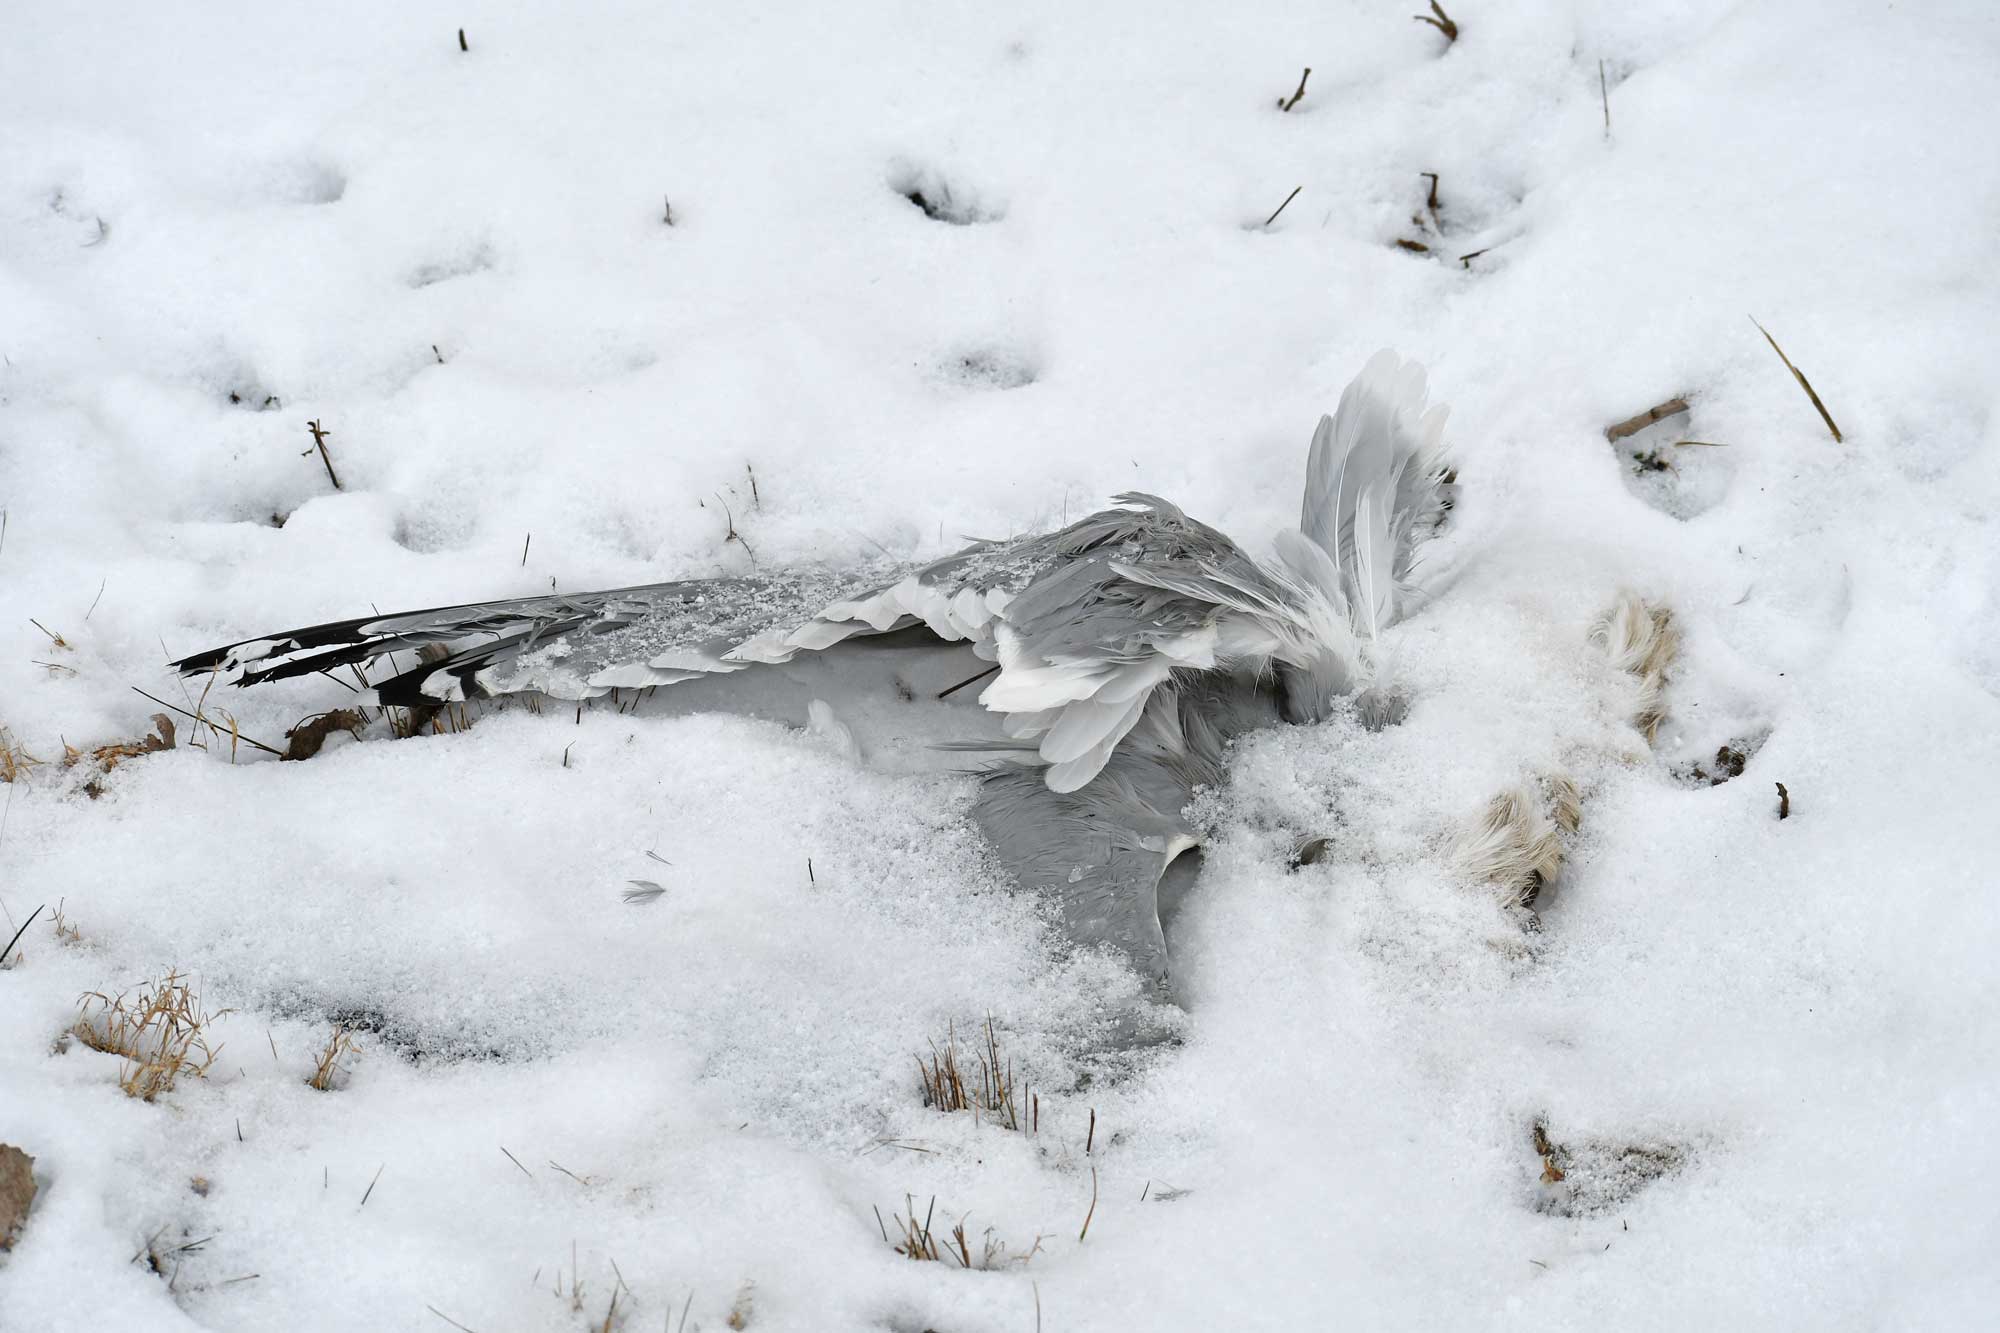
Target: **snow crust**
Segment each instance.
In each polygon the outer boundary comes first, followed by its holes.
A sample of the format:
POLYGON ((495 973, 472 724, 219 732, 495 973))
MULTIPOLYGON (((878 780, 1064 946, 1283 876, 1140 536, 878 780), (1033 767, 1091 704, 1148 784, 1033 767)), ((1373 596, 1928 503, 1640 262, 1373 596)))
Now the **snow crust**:
MULTIPOLYGON (((61 903, 73 943, 35 922, 0 975, 0 1138, 35 1155, 42 1195, 0 1273, 0 1330, 583 1329, 660 1327, 831 1330, 1984 1327, 2000 1297, 1992 812, 2000 802, 2000 431, 1994 422, 1997 16, 1984 4, 1458 3, 1455 43, 1393 3, 1263 7, 961 6, 40 6, 10 15, 0 77, 0 738, 47 761, 0 792, 0 924, 61 903), (1296 516, 1311 425, 1379 346, 1425 362, 1459 468, 1459 500, 1424 569, 1431 600, 1389 642, 1408 719, 1260 734, 1199 808, 1211 842, 1172 934, 1179 1008, 1150 1011, 1152 1045, 1118 1036, 1143 999, 1115 961, 1072 954, 984 859, 960 777, 868 771, 811 734, 742 719, 488 710, 457 735, 331 742, 298 765, 196 734, 102 774, 59 757, 143 734, 172 656, 321 619, 814 562, 855 569, 1057 524, 1130 489, 1159 493, 1259 550, 1296 516), (216 1068, 150 1106, 120 1094, 117 1059, 58 1041, 85 991, 118 993, 177 966, 218 1009, 216 1068), (1533 929, 1458 871, 1451 847, 1497 790, 1560 767, 1579 780, 1584 825, 1533 929), (1037 1135, 924 1107, 912 1057, 988 1016, 1040 1102, 1037 1135), (1685 639, 1651 748, 1588 631, 1622 587, 1671 607, 1685 639), (877 1224, 936 1199, 935 1219, 1035 1256, 982 1273, 900 1258, 877 1224), (335 1021, 363 1042, 335 1092, 304 1084, 335 1021), (1693 411, 1613 446, 1603 428, 1680 393, 1693 411), (1838 444, 1747 316, 1770 329, 1839 422, 1838 444), (1717 787, 1688 776, 1725 744, 1747 749, 1744 773, 1717 787), (667 888, 649 908, 619 901, 633 878, 667 888), (1570 1166, 1547 1183, 1537 1124, 1570 1166)), ((313 678, 214 698, 261 741, 352 696, 313 678)))

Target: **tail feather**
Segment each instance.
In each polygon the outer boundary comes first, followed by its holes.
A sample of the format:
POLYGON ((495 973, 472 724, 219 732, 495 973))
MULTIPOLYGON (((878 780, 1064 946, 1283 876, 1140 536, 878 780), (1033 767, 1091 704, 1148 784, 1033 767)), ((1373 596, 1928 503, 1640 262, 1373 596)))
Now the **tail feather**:
MULTIPOLYGON (((1333 603, 1372 637, 1405 611, 1416 547, 1449 502, 1438 446, 1449 410, 1442 404, 1426 408, 1427 380, 1423 367, 1386 349, 1376 354, 1343 393, 1335 415, 1322 417, 1311 444, 1299 530, 1329 558, 1338 591, 1324 589, 1333 603)), ((1327 583, 1327 568, 1292 544, 1286 562, 1319 585, 1327 583)))

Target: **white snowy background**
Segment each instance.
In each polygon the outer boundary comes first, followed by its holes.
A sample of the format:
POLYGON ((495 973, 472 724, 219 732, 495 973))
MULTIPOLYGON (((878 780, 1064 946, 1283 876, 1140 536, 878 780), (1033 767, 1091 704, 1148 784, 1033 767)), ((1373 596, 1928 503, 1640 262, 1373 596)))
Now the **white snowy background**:
MULTIPOLYGON (((48 904, 0 971, 0 1139, 35 1154, 41 1197, 0 1273, 0 1329, 601 1329, 927 1330, 1989 1327, 2000 1289, 1994 810, 2000 793, 2000 428, 1996 422, 1999 18, 1987 4, 1457 2, 1455 43, 1398 0, 1258 5, 506 5, 16 5, 0 41, 0 708, 8 745, 40 760, 0 795, 3 933, 48 904), (144 734, 174 655, 321 618, 818 561, 918 556, 1071 518, 1132 487, 1166 494, 1260 552, 1295 513, 1312 423, 1379 346, 1430 365, 1464 489, 1433 563, 1440 595, 1394 636, 1411 718, 1378 735, 1338 722, 1243 744, 1176 947, 1179 1041, 1120 1056, 1100 1031, 1133 984, 1113 961, 1070 956, 982 859, 962 779, 873 774, 774 724, 490 709, 456 735, 347 742, 285 765, 181 723, 179 747, 97 774, 60 756, 144 734), (1584 830, 1534 936, 1456 868, 1451 844, 1495 790, 1561 765, 1584 785, 1584 830), (85 991, 123 991, 177 967, 218 1010, 216 1067, 149 1105, 120 1094, 117 1059, 59 1040, 85 991), (1041 1104, 1033 1136, 923 1107, 912 1056, 989 1015, 1041 1104), (1588 630, 1622 587, 1672 606, 1686 637, 1655 748, 1588 630), (909 1204, 1024 1253, 988 1272, 900 1258, 877 1229, 909 1204), (371 1027, 336 1092, 303 1083, 339 1018, 371 1027), (1693 412, 1615 447, 1605 426, 1683 392, 1693 412), (1846 437, 1837 444, 1749 316, 1806 372, 1846 437), (1725 786, 1685 777, 1726 742, 1755 751, 1725 786), (1574 1180, 1542 1184, 1535 1124, 1570 1152, 1574 1180), (1298 835, 1333 839, 1319 864, 1287 870, 1298 835), (629 878, 667 885, 650 909, 620 903, 629 878), (308 454, 317 419, 344 489, 308 454)), ((348 696, 316 678, 209 700, 264 742, 348 696)))

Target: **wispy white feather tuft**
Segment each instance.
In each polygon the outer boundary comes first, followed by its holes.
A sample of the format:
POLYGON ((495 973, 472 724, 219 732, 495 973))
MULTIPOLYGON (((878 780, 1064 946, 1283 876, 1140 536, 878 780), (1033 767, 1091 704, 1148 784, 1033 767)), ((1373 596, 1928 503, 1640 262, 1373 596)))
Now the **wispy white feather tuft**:
POLYGON ((1498 793, 1459 841, 1456 856, 1463 871, 1472 879, 1497 885, 1508 902, 1526 907, 1534 906, 1540 893, 1557 879, 1566 856, 1568 836, 1576 834, 1581 822, 1581 796, 1575 781, 1565 773, 1555 772, 1532 784, 1524 782, 1498 793))
POLYGON ((1666 673, 1678 655, 1680 636, 1669 608, 1649 602, 1625 589, 1593 632, 1593 637, 1604 645, 1612 666, 1633 676, 1637 689, 1633 722, 1651 744, 1659 726, 1665 718, 1664 698, 1666 673))

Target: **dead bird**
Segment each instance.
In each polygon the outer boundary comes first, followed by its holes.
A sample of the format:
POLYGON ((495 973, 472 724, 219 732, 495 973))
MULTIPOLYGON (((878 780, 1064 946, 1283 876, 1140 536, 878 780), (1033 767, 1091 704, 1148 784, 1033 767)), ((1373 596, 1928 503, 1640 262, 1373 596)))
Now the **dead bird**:
POLYGON ((179 672, 244 685, 314 673, 440 644, 446 649, 374 685, 364 702, 410 708, 522 692, 575 701, 662 685, 674 711, 728 710, 813 723, 849 749, 892 765, 917 753, 985 751, 1001 757, 985 770, 973 818, 1020 883, 1058 896, 1073 940, 1119 948, 1144 976, 1164 980, 1168 965, 1158 897, 1170 867, 1199 841, 1183 812, 1196 787, 1221 781, 1226 742, 1256 726, 1315 723, 1351 696, 1363 716, 1386 724, 1399 714, 1395 695, 1375 687, 1377 639, 1414 604, 1418 549, 1450 509, 1456 479, 1439 452, 1447 408, 1428 405, 1425 369, 1386 350, 1373 357, 1312 435, 1299 529, 1279 534, 1275 561, 1261 562, 1166 499, 1137 492, 1052 533, 974 543, 946 558, 894 569, 846 571, 820 566, 376 615, 286 631, 194 654, 174 664, 179 672), (892 739, 869 754, 852 724, 871 720, 892 739))

